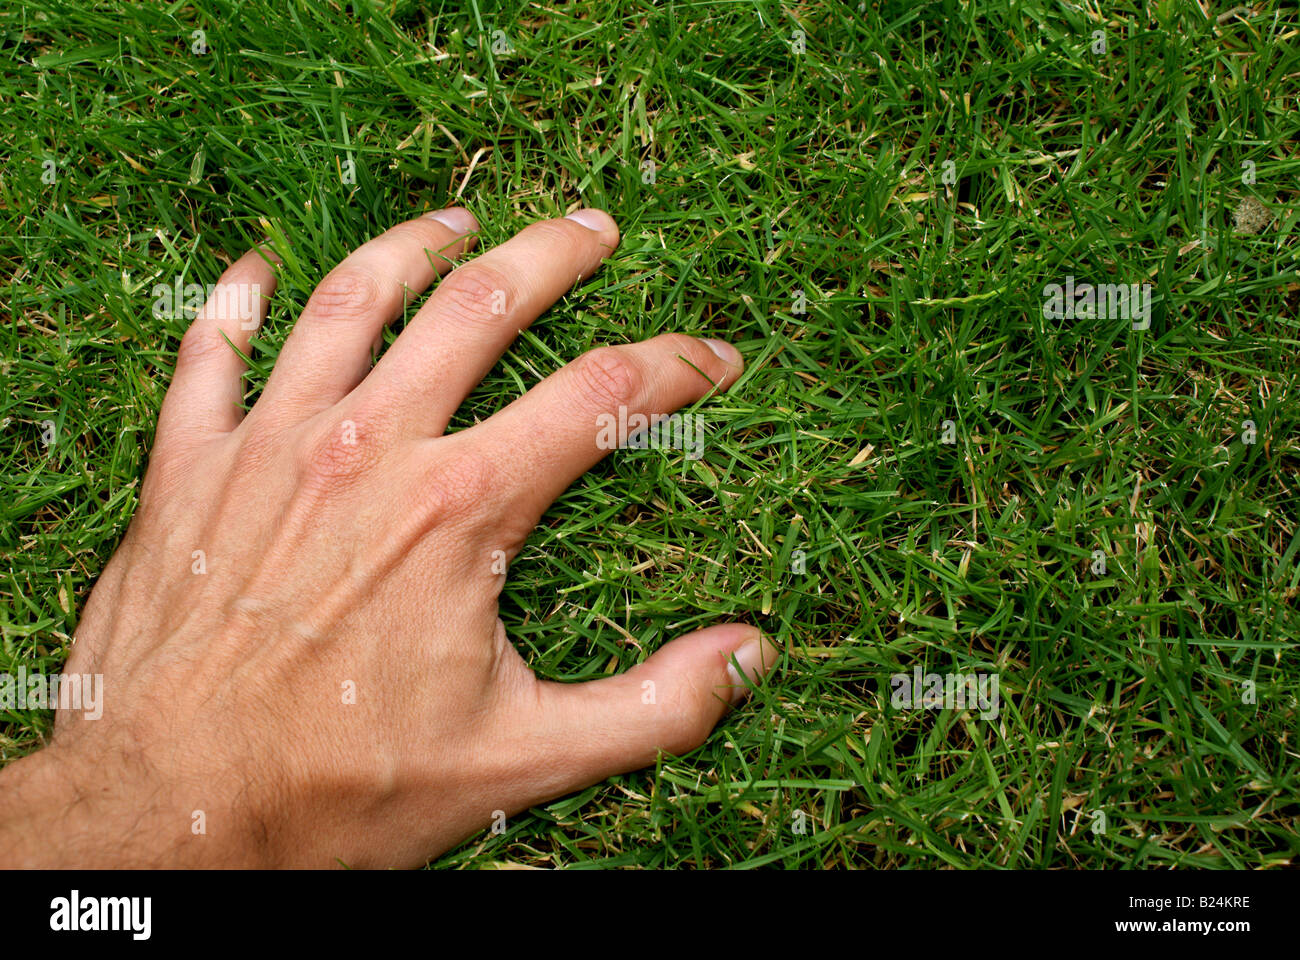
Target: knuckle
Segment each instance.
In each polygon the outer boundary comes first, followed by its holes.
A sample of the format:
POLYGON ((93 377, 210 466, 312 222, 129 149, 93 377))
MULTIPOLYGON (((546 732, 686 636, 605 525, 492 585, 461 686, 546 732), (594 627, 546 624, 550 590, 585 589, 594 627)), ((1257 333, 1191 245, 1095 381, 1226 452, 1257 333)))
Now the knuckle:
POLYGON ((381 455, 380 446, 373 437, 363 435, 354 419, 346 419, 332 425, 328 431, 318 435, 308 442, 302 457, 301 470, 308 486, 345 487, 367 474, 377 465, 381 455))
POLYGON ((503 273, 495 268, 473 261, 454 270, 438 285, 437 298, 439 312, 460 323, 479 323, 508 312, 512 306, 512 285, 503 273))
MULTIPOLYGON (((661 722, 659 748, 675 755, 682 755, 695 749, 706 740, 713 727, 706 704, 702 702, 700 692, 676 682, 661 701, 661 708, 664 712, 661 722)), ((711 691, 706 695, 713 696, 711 691)))
POLYGON ((378 279, 366 271, 348 268, 337 268, 322 280, 309 299, 308 308, 315 317, 330 316, 351 319, 369 316, 383 304, 384 294, 378 279))
POLYGON ((675 357, 684 357, 697 366, 708 369, 718 359, 699 339, 680 333, 673 332, 660 335, 659 340, 669 348, 675 357))
POLYGON ((257 416, 255 407, 254 414, 247 417, 237 430, 235 435, 238 439, 238 446, 234 454, 232 470, 237 478, 259 473, 272 463, 283 445, 283 436, 269 424, 264 423, 262 417, 257 416))
POLYGON ((223 352, 231 349, 217 329, 204 325, 195 324, 190 327, 183 336, 177 349, 177 366, 198 364, 218 356, 223 352))
POLYGON ((668 723, 668 728, 659 745, 659 750, 675 756, 682 756, 689 753, 699 747, 707 738, 707 731, 700 731, 696 729, 700 724, 688 718, 672 718, 668 723))
POLYGON ((485 457, 458 458, 447 468, 446 482, 460 492, 461 496, 472 502, 477 503, 491 493, 497 482, 497 470, 492 461, 485 457))
POLYGON ((611 345, 594 349, 584 354, 575 361, 573 373, 583 397, 592 406, 603 410, 633 405, 642 394, 645 384, 645 377, 640 368, 627 352, 611 345))
POLYGON ((429 525, 442 524, 466 517, 475 516, 498 482, 498 470, 492 462, 484 457, 459 457, 436 464, 430 469, 421 488, 421 514, 429 525))

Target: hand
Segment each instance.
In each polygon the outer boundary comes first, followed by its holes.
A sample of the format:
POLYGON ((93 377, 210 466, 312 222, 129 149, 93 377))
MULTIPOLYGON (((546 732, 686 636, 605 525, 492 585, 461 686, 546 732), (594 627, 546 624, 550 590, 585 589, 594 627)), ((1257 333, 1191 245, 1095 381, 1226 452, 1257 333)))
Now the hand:
POLYGON ((65 674, 103 674, 103 717, 60 710, 50 747, 9 766, 0 779, 0 861, 12 865, 139 866, 416 866, 505 815, 698 746, 728 707, 774 663, 776 651, 752 626, 723 624, 674 640, 625 674, 576 685, 539 681, 516 652, 497 617, 503 558, 513 558, 552 500, 608 452, 597 440, 600 414, 666 414, 736 382, 743 365, 733 346, 676 335, 590 351, 481 424, 443 436, 453 412, 523 329, 616 247, 619 231, 608 215, 594 209, 528 226, 512 240, 448 272, 479 228, 467 210, 453 208, 395 226, 348 256, 318 286, 285 344, 260 400, 240 418, 242 361, 222 336, 245 352, 276 282, 266 254, 249 251, 223 275, 219 293, 260 288, 261 297, 213 297, 183 338, 134 522, 88 599, 65 674), (372 371, 372 358, 384 326, 443 273, 447 274, 372 371))

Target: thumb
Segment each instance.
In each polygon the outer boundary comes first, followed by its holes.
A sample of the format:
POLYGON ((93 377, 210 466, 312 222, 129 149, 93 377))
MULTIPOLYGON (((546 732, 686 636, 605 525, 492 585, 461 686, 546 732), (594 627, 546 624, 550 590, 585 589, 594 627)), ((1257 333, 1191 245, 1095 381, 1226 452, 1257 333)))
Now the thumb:
POLYGON ((652 765, 660 751, 681 755, 701 745, 728 708, 744 699, 751 687, 775 665, 779 651, 756 627, 737 623, 712 626, 669 642, 642 663, 617 676, 577 684, 542 683, 540 724, 550 764, 563 767, 571 791, 614 775, 652 765), (749 682, 736 671, 737 663, 749 682))

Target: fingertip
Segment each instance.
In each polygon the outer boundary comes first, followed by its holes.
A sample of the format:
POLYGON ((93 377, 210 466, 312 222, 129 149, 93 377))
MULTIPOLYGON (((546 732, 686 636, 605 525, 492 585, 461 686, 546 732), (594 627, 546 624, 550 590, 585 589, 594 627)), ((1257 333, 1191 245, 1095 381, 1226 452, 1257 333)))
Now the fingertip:
POLYGON ((477 232, 480 228, 477 220, 468 209, 461 207, 450 207, 426 214, 424 218, 433 220, 449 228, 459 235, 465 235, 477 232))
POLYGON ((732 704, 740 703, 761 679, 769 674, 776 665, 780 652, 778 647, 756 627, 749 627, 749 631, 739 643, 731 649, 727 659, 727 670, 729 682, 729 697, 732 704))
POLYGON ((580 208, 567 215, 565 219, 571 220, 594 232, 600 234, 602 241, 612 247, 617 246, 620 236, 618 226, 612 217, 604 211, 597 208, 580 208))
POLYGON ((714 339, 706 339, 702 342, 720 359, 732 366, 743 369, 744 365, 744 359, 739 349, 732 344, 725 341, 714 339))
POLYGON ((743 700, 754 686, 774 668, 779 658, 780 650, 757 626, 740 622, 731 622, 712 626, 680 637, 663 647, 659 653, 663 667, 668 670, 686 668, 693 660, 697 665, 697 675, 712 687, 719 682, 725 684, 722 691, 733 705, 743 700), (712 652, 712 665, 700 660, 708 661, 707 650, 712 652))
POLYGON ((705 639, 723 654, 727 654, 762 634, 758 627, 742 622, 728 622, 712 625, 678 639, 693 637, 705 639))

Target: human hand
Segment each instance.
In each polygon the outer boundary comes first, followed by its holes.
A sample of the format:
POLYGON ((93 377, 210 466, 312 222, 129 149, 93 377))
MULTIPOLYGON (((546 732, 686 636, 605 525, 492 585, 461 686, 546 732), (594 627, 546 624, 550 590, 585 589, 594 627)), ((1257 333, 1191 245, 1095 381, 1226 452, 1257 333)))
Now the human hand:
POLYGON ((591 350, 479 425, 443 436, 451 416, 517 334, 618 245, 618 227, 595 209, 533 224, 506 243, 449 272, 450 260, 470 248, 477 225, 467 211, 455 208, 398 225, 355 251, 320 283, 288 338, 260 400, 240 418, 242 361, 222 337, 246 352, 276 280, 262 253, 248 252, 221 277, 225 290, 261 289, 247 312, 236 297, 213 298, 184 336, 135 518, 87 602, 65 673, 104 675, 103 717, 59 711, 51 746, 8 767, 0 781, 0 859, 12 865, 141 866, 415 866, 505 815, 697 746, 746 687, 730 660, 755 679, 772 666, 777 651, 750 625, 719 625, 675 640, 623 675, 579 684, 540 682, 512 646, 498 617, 502 557, 512 559, 551 502, 607 452, 597 441, 600 414, 666 414, 736 382, 743 365, 734 347, 679 335, 591 350), (442 273, 448 273, 372 370, 381 330, 442 273))

